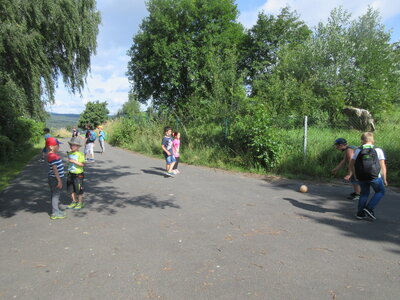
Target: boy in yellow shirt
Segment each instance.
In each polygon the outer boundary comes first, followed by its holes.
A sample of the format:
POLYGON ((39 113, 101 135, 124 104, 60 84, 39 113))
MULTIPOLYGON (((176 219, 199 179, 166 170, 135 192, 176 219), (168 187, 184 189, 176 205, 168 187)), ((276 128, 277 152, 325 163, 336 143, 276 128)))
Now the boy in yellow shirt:
POLYGON ((83 195, 84 191, 83 188, 84 170, 84 166, 85 158, 83 153, 78 150, 81 146, 81 139, 78 137, 74 137, 68 142, 71 150, 68 154, 68 166, 67 189, 68 193, 70 193, 72 201, 70 205, 66 207, 71 208, 78 210, 84 207, 83 200, 83 195))

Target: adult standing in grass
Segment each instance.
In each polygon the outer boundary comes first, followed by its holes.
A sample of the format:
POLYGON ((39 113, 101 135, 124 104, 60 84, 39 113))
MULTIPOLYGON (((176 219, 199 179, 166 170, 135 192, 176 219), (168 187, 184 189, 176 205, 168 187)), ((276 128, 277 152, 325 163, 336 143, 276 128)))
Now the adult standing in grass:
POLYGON ((374 138, 373 134, 369 132, 366 132, 361 135, 362 146, 356 149, 350 163, 349 174, 345 176, 345 180, 349 180, 353 174, 353 169, 361 187, 360 198, 358 204, 358 211, 356 215, 356 219, 365 219, 367 216, 375 220, 374 210, 384 195, 385 193, 385 186, 387 186, 386 169, 385 158, 383 150, 374 146, 374 138), (371 186, 375 193, 372 198, 368 201, 371 186))
MULTIPOLYGON (((350 162, 354 154, 354 152, 357 147, 348 145, 346 139, 342 138, 339 138, 335 140, 334 145, 336 149, 343 152, 343 157, 341 161, 339 163, 331 172, 335 176, 338 171, 338 170, 347 165, 347 167, 350 173, 349 167, 350 169, 350 162)), ((354 186, 353 187, 354 192, 350 194, 350 199, 355 200, 355 201, 359 200, 361 189, 353 173, 350 179, 350 183, 354 186)))

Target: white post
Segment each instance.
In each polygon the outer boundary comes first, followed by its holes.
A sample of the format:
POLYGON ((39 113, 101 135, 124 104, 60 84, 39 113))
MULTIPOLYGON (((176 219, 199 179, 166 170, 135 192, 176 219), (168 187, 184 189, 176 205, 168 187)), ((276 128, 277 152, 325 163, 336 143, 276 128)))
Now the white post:
POLYGON ((308 118, 309 117, 305 116, 304 123, 304 156, 308 155, 307 154, 307 139, 308 123, 308 118))

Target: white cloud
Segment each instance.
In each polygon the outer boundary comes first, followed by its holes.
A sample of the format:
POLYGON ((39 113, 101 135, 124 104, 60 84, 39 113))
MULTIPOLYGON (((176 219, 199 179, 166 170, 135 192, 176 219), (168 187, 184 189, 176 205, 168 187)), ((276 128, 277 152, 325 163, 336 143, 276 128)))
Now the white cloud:
POLYGON ((49 111, 60 113, 74 113, 79 114, 84 110, 85 104, 89 101, 101 101, 99 102, 107 101, 109 110, 111 114, 115 114, 122 105, 122 104, 128 100, 128 93, 130 88, 128 80, 125 76, 119 76, 113 75, 109 77, 104 77, 99 74, 95 74, 87 79, 87 87, 82 91, 82 96, 69 93, 65 88, 58 89, 55 96, 55 103, 49 107, 49 111))
POLYGON ((379 10, 383 21, 400 14, 400 1, 396 0, 377 0, 373 1, 357 0, 347 1, 349 0, 268 0, 261 6, 251 11, 243 12, 240 18, 241 23, 248 28, 255 24, 258 12, 263 11, 270 14, 277 14, 281 8, 287 5, 291 7, 292 10, 296 10, 300 15, 300 18, 305 21, 308 25, 313 26, 317 25, 321 21, 325 22, 327 19, 332 9, 341 6, 351 13, 353 18, 355 18, 365 13, 369 5, 379 10))

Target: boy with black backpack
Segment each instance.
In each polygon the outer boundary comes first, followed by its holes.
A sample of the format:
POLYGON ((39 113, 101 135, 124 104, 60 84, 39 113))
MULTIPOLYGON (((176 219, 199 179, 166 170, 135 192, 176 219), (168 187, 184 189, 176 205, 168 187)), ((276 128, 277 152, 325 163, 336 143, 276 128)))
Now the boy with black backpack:
POLYGON ((361 190, 358 206, 358 211, 356 215, 356 219, 365 219, 367 216, 375 220, 374 209, 385 194, 385 186, 387 186, 386 170, 385 157, 382 149, 374 147, 374 137, 372 133, 366 132, 361 135, 362 146, 356 149, 350 163, 350 169, 349 174, 345 176, 345 180, 349 180, 353 173, 354 169, 357 180, 358 179, 361 190), (375 193, 372 198, 368 201, 371 186, 375 193))

